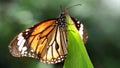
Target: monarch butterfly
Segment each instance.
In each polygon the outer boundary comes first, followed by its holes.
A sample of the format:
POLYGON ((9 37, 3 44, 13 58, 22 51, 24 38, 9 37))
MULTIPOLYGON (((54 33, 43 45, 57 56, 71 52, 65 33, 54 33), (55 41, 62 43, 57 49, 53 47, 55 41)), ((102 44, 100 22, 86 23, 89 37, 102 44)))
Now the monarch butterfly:
MULTIPOLYGON (((62 11, 64 12, 61 12, 58 18, 51 19, 43 21, 25 30, 16 36, 11 42, 8 47, 11 54, 16 57, 30 57, 40 59, 42 63, 43 62, 49 64, 54 64, 60 62, 62 62, 65 58, 68 52, 67 50, 68 48, 68 43, 66 43, 70 40, 68 39, 67 38, 66 29, 67 25, 65 19, 66 21, 66 11, 62 11)), ((71 17, 71 18, 74 22, 75 27, 80 31, 80 34, 84 42, 85 43, 87 39, 87 35, 86 30, 83 25, 84 24, 82 24, 77 20, 75 18, 71 17)))

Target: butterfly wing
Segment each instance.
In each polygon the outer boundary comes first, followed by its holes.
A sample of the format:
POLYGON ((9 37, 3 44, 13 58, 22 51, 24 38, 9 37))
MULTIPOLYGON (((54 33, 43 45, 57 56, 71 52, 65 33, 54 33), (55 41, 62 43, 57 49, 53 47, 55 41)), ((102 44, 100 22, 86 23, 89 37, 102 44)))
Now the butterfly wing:
POLYGON ((81 37, 84 43, 86 43, 88 38, 87 30, 86 29, 82 23, 78 20, 72 17, 71 18, 73 22, 73 23, 78 30, 81 37))
POLYGON ((67 41, 66 34, 65 30, 57 26, 56 25, 56 19, 53 19, 49 20, 39 23, 32 27, 27 29, 26 30, 22 32, 13 39, 9 46, 10 53, 14 56, 17 57, 25 57, 23 56, 28 57, 37 58, 46 63, 50 63, 52 64, 57 63, 63 61, 67 53, 67 41))

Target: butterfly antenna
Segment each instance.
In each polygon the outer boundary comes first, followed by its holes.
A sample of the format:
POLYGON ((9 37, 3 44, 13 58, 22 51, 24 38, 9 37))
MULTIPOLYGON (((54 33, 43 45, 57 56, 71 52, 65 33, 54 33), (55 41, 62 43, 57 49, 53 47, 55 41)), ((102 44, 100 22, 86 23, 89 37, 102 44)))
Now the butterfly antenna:
POLYGON ((72 6, 71 6, 65 9, 68 9, 66 10, 73 8, 71 7, 80 6, 83 4, 77 4, 72 6))
POLYGON ((63 12, 63 6, 61 4, 60 7, 61 12, 63 12))

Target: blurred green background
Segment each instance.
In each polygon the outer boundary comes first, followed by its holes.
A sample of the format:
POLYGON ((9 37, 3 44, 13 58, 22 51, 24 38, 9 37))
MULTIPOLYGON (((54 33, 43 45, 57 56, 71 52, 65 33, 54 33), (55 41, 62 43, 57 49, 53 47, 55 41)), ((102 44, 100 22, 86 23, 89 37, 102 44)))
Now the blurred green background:
POLYGON ((82 4, 82 6, 79 6, 69 9, 69 12, 72 17, 77 18, 84 24, 88 31, 89 38, 87 43, 85 47, 86 47, 87 50, 93 64, 95 68, 119 68, 120 66, 120 0, 0 0, 0 67, 3 68, 62 68, 63 64, 63 63, 56 64, 54 65, 50 65, 44 64, 40 62, 37 60, 29 58, 16 58, 12 56, 11 55, 8 50, 8 46, 10 42, 13 38, 15 36, 22 31, 31 26, 39 22, 47 19, 59 17, 58 16, 61 11, 60 8, 60 6, 67 7, 77 4, 82 4))

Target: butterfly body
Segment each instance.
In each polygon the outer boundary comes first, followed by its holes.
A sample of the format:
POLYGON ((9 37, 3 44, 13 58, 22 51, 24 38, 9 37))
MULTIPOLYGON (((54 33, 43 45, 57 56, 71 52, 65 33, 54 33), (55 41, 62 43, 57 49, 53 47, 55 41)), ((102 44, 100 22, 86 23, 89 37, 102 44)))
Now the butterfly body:
MULTIPOLYGON (((57 18, 46 20, 35 25, 27 29, 16 36, 12 41, 9 46, 10 53, 14 56, 17 57, 30 57, 40 59, 42 62, 50 64, 54 64, 60 62, 62 62, 65 58, 68 53, 68 45, 67 32, 66 34, 67 29, 65 28, 67 28, 65 12, 62 12, 58 18, 57 18)), ((80 28, 80 24, 74 23, 74 24, 79 31, 80 28)), ((87 36, 86 34, 85 38, 87 36)))

